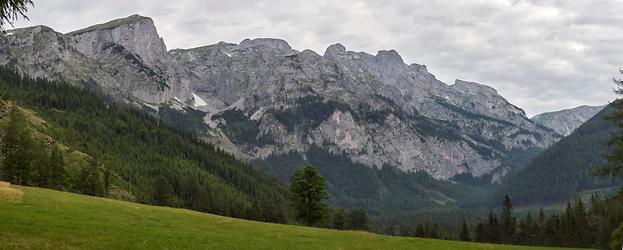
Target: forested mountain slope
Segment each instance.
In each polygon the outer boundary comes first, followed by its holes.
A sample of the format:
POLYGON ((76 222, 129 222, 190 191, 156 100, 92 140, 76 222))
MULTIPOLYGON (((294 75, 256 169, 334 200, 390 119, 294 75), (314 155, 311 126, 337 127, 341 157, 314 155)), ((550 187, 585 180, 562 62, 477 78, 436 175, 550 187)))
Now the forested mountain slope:
MULTIPOLYGON (((56 145, 60 145, 66 172, 60 189, 100 196, 104 195, 146 203, 188 208, 230 216, 269 221, 285 222, 287 210, 287 190, 285 185, 218 149, 176 129, 143 112, 105 100, 106 95, 98 95, 86 89, 69 85, 63 82, 23 77, 8 68, 0 67, 0 96, 3 101, 4 113, 16 106, 31 117, 17 126, 28 127, 35 135, 37 145, 28 147, 34 149, 41 147, 44 152, 30 155, 48 155, 56 145)), ((34 168, 45 164, 34 164, 32 170, 27 168, 23 184, 45 186, 41 176, 42 171, 34 168)), ((1 120, 5 124, 12 122, 7 115, 1 120)))
POLYGON ((612 110, 612 106, 608 106, 599 113, 578 128, 574 132, 551 147, 539 154, 518 173, 503 183, 500 189, 500 195, 509 194, 517 204, 547 204, 568 201, 574 195, 582 191, 602 189, 616 189, 620 183, 598 177, 592 175, 593 169, 606 161, 604 157, 611 149, 608 141, 616 130, 613 124, 605 119, 612 110))

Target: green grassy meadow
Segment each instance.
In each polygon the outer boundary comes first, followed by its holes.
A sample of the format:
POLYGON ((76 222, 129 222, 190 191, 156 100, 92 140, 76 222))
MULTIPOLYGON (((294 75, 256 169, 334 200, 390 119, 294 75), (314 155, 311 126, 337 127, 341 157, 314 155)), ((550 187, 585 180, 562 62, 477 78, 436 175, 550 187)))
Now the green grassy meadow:
POLYGON ((37 188, 6 185, 0 188, 0 249, 424 249, 510 249, 557 249, 472 243, 414 238, 385 236, 366 232, 342 231, 265 223, 243 220, 180 209, 152 206, 37 188))

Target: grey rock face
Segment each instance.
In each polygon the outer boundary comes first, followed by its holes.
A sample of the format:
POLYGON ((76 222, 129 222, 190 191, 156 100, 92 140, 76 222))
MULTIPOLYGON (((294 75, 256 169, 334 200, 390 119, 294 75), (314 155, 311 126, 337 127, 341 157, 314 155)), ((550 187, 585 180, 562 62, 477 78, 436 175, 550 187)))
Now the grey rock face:
MULTIPOLYGON (((542 129, 524 115, 524 111, 509 103, 492 88, 479 84, 457 80, 453 86, 439 81, 421 65, 406 65, 396 51, 381 51, 375 56, 364 53, 347 51, 341 44, 331 45, 322 57, 311 51, 295 52, 288 46, 267 46, 244 41, 239 45, 222 43, 195 49, 171 51, 174 59, 188 70, 187 81, 194 92, 204 100, 215 100, 212 107, 204 109, 212 115, 234 106, 250 120, 257 121, 258 132, 253 139, 272 138, 272 143, 238 142, 245 153, 253 158, 262 158, 291 151, 305 152, 313 143, 336 153, 345 153, 354 161, 373 167, 395 166, 405 171, 425 171, 437 178, 446 179, 462 173, 470 173, 475 176, 491 174, 494 181, 499 181, 509 168, 502 160, 514 151, 548 147, 560 137, 554 133, 542 129), (320 108, 329 110, 320 116, 306 113, 320 108), (320 97, 314 104, 307 103, 311 97, 320 97), (296 114, 308 121, 297 121, 296 114)), ((226 121, 217 121, 226 131, 226 121)))
POLYGON ((588 106, 584 105, 575 108, 562 110, 553 112, 549 112, 536 115, 531 119, 535 122, 549 128, 562 135, 566 136, 571 134, 574 130, 587 121, 595 115, 606 106, 588 106))
POLYGON ((509 103, 492 88, 480 84, 458 80, 451 86, 436 79, 423 64, 407 64, 395 50, 380 51, 375 55, 349 51, 341 44, 330 45, 322 56, 310 50, 296 51, 283 40, 263 38, 243 41, 239 44, 222 43, 191 49, 179 49, 167 51, 150 18, 133 16, 62 35, 44 26, 18 30, 0 40, 0 63, 14 65, 24 72, 37 76, 92 82, 123 100, 146 105, 168 105, 174 102, 176 109, 183 110, 183 105, 205 112, 204 122, 212 127, 206 139, 218 144, 244 159, 255 159, 293 151, 306 152, 313 144, 347 156, 353 161, 372 167, 394 166, 406 172, 424 171, 439 179, 448 179, 458 174, 469 173, 475 176, 491 175, 494 182, 498 182, 511 167, 505 160, 514 153, 544 148, 554 143, 561 136, 542 128, 526 117, 524 111, 509 103))
POLYGON ((62 34, 43 26, 13 30, 10 35, 1 37, 2 49, 0 56, 0 63, 14 66, 23 71, 34 76, 68 80, 78 82, 92 82, 125 100, 137 100, 148 103, 162 103, 176 97, 188 103, 192 102, 192 96, 177 79, 182 69, 172 63, 169 59, 164 43, 158 35, 151 19, 135 15, 129 17, 94 26, 66 34, 62 34))

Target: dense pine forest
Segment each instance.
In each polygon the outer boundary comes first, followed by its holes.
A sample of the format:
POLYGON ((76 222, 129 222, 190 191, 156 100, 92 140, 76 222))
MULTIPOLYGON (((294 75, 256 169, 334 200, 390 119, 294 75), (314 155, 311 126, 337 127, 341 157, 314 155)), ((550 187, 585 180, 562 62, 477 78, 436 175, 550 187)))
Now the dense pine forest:
POLYGON ((492 210, 480 209, 473 210, 469 209, 438 211, 411 216, 407 215, 398 215, 373 222, 374 231, 394 235, 479 242, 521 245, 571 247, 607 249, 621 245, 623 226, 619 223, 623 222, 623 201, 621 197, 605 198, 593 194, 586 203, 578 198, 567 204, 563 210, 525 209, 515 209, 512 201, 508 196, 503 199, 501 205, 492 210))
POLYGON ((497 201, 508 193, 518 205, 543 205, 563 203, 573 198, 574 194, 584 191, 592 192, 601 191, 611 195, 616 192, 621 182, 610 178, 597 177, 593 174, 596 167, 604 164, 606 160, 605 156, 612 152, 613 148, 608 142, 617 131, 615 124, 606 118, 613 113, 614 108, 611 104, 581 126, 571 134, 538 155, 527 164, 523 169, 513 176, 509 177, 503 184, 495 197, 497 201))
POLYGON ((288 213, 287 192, 285 185, 214 147, 177 130, 140 111, 106 101, 106 97, 84 88, 72 86, 66 83, 25 77, 8 68, 0 67, 0 95, 2 99, 3 121, 2 153, 4 158, 1 168, 3 179, 18 184, 52 188, 97 196, 103 196, 134 201, 144 203, 187 208, 229 216, 276 222, 286 222, 288 213))

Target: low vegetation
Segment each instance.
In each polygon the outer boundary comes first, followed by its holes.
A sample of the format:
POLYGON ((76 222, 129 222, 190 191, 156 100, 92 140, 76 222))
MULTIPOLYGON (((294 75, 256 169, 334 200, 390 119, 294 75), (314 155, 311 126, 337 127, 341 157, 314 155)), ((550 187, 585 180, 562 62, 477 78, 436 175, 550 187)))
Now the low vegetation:
POLYGON ((158 207, 56 191, 30 187, 14 187, 24 192, 23 201, 13 202, 0 198, 0 219, 3 223, 0 229, 0 249, 195 249, 423 249, 439 250, 452 249, 478 250, 493 249, 508 250, 531 249, 563 249, 558 248, 530 247, 448 241, 417 238, 384 236, 360 231, 341 231, 249 221, 180 209, 158 207))

